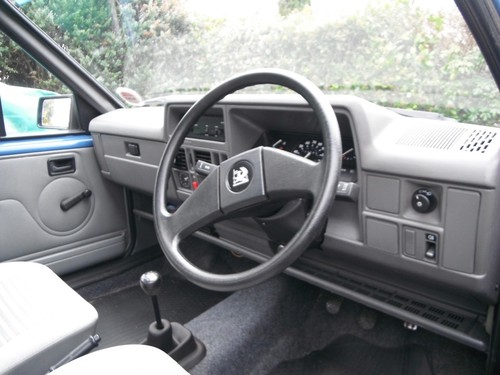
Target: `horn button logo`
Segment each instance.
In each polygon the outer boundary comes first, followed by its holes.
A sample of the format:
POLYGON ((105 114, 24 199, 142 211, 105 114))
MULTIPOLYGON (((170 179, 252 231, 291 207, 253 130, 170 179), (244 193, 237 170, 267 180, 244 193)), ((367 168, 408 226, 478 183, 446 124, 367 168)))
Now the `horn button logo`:
POLYGON ((245 161, 240 161, 236 163, 230 169, 227 178, 227 183, 230 191, 237 193, 242 191, 246 189, 250 183, 253 176, 253 171, 252 167, 250 163, 245 161))

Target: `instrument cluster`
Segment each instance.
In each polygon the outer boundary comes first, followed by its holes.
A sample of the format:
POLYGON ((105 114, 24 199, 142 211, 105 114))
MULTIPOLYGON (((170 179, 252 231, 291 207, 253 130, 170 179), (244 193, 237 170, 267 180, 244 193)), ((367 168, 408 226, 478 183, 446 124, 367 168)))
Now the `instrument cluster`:
MULTIPOLYGON (((269 145, 275 148, 281 149, 309 159, 316 162, 321 161, 324 155, 324 145, 321 135, 309 134, 274 132, 269 135, 269 145)), ((342 173, 345 174, 345 173, 355 175, 356 173, 356 154, 353 139, 349 137, 342 137, 342 173)))

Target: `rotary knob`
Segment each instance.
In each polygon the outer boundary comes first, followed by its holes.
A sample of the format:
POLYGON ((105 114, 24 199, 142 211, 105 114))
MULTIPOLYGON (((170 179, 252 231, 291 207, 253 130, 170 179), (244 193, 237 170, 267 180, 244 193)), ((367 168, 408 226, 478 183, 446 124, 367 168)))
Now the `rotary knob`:
POLYGON ((429 213, 433 211, 437 206, 437 199, 435 193, 431 190, 427 188, 421 188, 414 192, 413 194, 411 203, 414 210, 421 213, 429 213))

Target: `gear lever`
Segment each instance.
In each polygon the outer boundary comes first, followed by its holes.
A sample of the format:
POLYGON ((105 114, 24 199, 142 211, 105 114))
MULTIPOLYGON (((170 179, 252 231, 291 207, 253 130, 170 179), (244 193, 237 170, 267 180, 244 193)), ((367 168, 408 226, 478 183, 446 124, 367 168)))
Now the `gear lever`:
POLYGON ((164 328, 161 318, 157 295, 159 293, 161 286, 161 277, 158 272, 153 271, 149 271, 141 275, 140 281, 140 285, 142 289, 146 294, 150 296, 152 300, 154 313, 156 321, 156 328, 160 330, 164 328))
POLYGON ((146 344, 156 347, 168 353, 175 346, 173 341, 171 323, 167 320, 161 318, 157 295, 159 293, 161 286, 161 277, 159 273, 155 271, 149 271, 141 275, 140 281, 140 285, 142 289, 147 295, 151 297, 155 317, 155 321, 150 324, 146 344))

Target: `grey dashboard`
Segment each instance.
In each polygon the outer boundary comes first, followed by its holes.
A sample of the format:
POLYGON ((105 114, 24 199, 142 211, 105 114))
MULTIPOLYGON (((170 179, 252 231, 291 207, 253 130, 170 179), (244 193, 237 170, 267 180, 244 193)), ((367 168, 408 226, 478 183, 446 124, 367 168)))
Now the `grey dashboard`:
MULTIPOLYGON (((499 129, 447 121, 408 117, 352 96, 331 96, 330 101, 339 122, 343 146, 342 170, 337 194, 322 237, 287 272, 336 293, 439 333, 481 350, 487 350, 487 335, 490 328, 489 306, 497 302, 500 260, 499 215, 500 142, 499 129)), ((196 170, 197 161, 218 165, 232 156, 257 146, 278 147, 316 161, 321 159, 321 135, 315 115, 300 97, 288 95, 234 95, 224 99, 201 118, 186 139, 177 157, 167 196, 173 206, 181 204, 203 180, 203 174, 196 170)), ((166 97, 164 106, 120 109, 98 117, 91 122, 90 128, 102 174, 117 183, 148 195, 152 195, 158 165, 170 134, 184 114, 197 98, 189 96, 166 97)), ((284 233, 295 230, 286 217, 304 215, 300 203, 292 202, 276 213, 259 219, 239 218, 214 224, 209 232, 199 232, 200 237, 231 250, 236 249, 251 258, 261 261, 272 255, 286 238, 273 238, 268 227, 284 233)))

